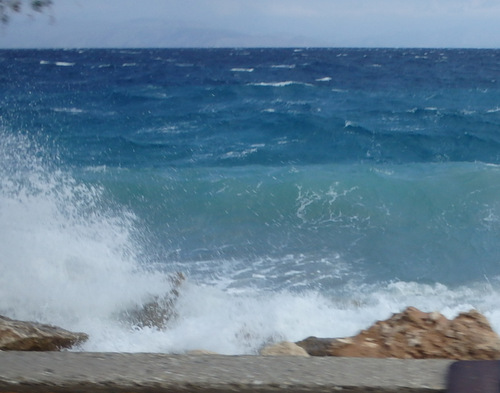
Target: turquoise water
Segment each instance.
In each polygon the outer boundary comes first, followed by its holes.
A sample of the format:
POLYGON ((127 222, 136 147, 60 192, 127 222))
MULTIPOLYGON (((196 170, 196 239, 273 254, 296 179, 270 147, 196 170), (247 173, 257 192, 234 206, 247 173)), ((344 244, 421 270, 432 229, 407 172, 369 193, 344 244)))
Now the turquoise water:
POLYGON ((500 239, 499 50, 279 49, 152 50, 1 51, 0 212, 0 313, 11 317, 38 320, 88 332, 92 337, 82 350, 154 351, 179 352, 200 347, 224 353, 255 353, 266 341, 298 340, 310 335, 346 336, 409 305, 450 315, 475 307, 487 315, 498 330, 500 317, 498 305, 500 239), (178 318, 163 330, 126 326, 116 315, 169 290, 166 276, 179 270, 187 276, 177 306, 178 318))

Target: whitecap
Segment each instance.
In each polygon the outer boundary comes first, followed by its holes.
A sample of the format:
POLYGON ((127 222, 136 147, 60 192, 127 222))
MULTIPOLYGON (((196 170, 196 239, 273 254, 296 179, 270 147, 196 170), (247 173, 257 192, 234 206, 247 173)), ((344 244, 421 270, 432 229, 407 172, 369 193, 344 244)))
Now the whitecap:
POLYGON ((85 111, 81 109, 73 107, 68 108, 66 107, 57 107, 52 109, 56 112, 62 112, 66 113, 77 114, 84 113, 85 111))
POLYGON ((293 69, 297 66, 294 64, 278 64, 276 65, 271 65, 271 68, 282 69, 293 69))
POLYGON ((105 173, 107 170, 108 169, 106 165, 99 165, 97 166, 89 166, 85 168, 86 171, 94 173, 105 173))
POLYGON ((254 70, 254 68, 232 68, 231 71, 234 72, 253 72, 254 70))
POLYGON ((253 148, 242 150, 244 151, 237 152, 239 151, 232 151, 228 152, 221 156, 222 159, 242 158, 243 158, 249 155, 250 154, 257 152, 257 148, 251 147, 253 148))
POLYGON ((75 64, 76 63, 66 62, 59 61, 54 63, 56 64, 54 65, 58 66, 67 67, 74 66, 75 64))
POLYGON ((321 82, 327 82, 332 80, 332 78, 330 77, 322 77, 324 78, 320 78, 316 79, 316 81, 321 82))
POLYGON ((280 82, 261 82, 248 84, 251 85, 255 86, 276 87, 284 87, 292 85, 297 85, 312 86, 312 85, 307 83, 295 81, 284 81, 280 82))
POLYGON ((182 128, 176 125, 164 125, 166 126, 144 128, 137 131, 138 134, 170 134, 174 135, 179 134, 186 132, 186 129, 182 128))

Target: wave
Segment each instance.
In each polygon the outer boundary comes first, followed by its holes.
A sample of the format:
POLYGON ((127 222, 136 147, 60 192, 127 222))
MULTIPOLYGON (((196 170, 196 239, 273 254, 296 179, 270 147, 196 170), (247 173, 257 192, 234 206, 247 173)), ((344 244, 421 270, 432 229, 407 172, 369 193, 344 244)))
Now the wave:
MULTIPOLYGON (((500 212, 497 201, 500 173, 497 166, 475 163, 439 163, 398 165, 336 164, 265 167, 258 165, 154 170, 150 173, 123 174, 127 179, 115 185, 112 179, 121 174, 109 171, 101 180, 109 191, 128 206, 134 206, 134 211, 152 230, 159 255, 173 253, 175 261, 189 270, 191 277, 201 278, 207 273, 205 261, 232 260, 234 272, 225 270, 225 277, 237 277, 250 285, 260 287, 266 283, 268 290, 300 288, 301 283, 312 289, 335 290, 347 279, 375 282, 382 280, 437 281, 445 284, 458 283, 500 275, 496 260, 500 249, 496 240, 500 233, 500 212), (288 268, 297 272, 290 276, 279 276, 288 268), (253 278, 266 271, 267 282, 253 278), (331 274, 342 271, 341 281, 331 274), (331 278, 322 280, 318 277, 329 274, 331 278)), ((259 154, 268 145, 247 153, 246 159, 259 154)))
POLYGON ((52 109, 56 112, 61 112, 73 114, 78 114, 85 113, 85 110, 73 107, 57 107, 52 109))
POLYGON ((58 61, 59 62, 55 62, 55 64, 56 66, 69 67, 73 66, 77 63, 66 62, 58 61))
POLYGON ((294 64, 277 64, 275 65, 271 65, 271 68, 280 69, 293 69, 297 66, 294 64))
POLYGON ((313 85, 308 83, 295 81, 283 81, 281 82, 261 82, 251 83, 248 85, 255 86, 278 87, 284 87, 294 85, 313 86, 313 85))
POLYGON ((254 68, 232 68, 231 71, 234 72, 253 72, 254 70, 254 68))
POLYGON ((441 284, 428 285, 411 282, 398 282, 372 287, 350 287, 350 297, 329 297, 314 291, 306 291, 299 294, 287 292, 267 292, 252 290, 235 292, 191 282, 184 286, 177 303, 178 316, 175 323, 166 330, 146 329, 101 337, 102 341, 89 344, 84 349, 90 351, 132 351, 182 353, 192 350, 203 349, 227 355, 257 354, 261 347, 281 340, 298 341, 310 336, 325 337, 346 337, 354 335, 379 320, 388 318, 392 313, 399 312, 409 304, 428 312, 437 310, 452 319, 460 312, 475 308, 485 314, 497 332, 500 327, 500 313, 496 300, 500 294, 499 286, 492 287, 487 283, 453 289, 441 284))
POLYGON ((90 334, 90 340, 77 350, 180 353, 201 348, 225 354, 255 354, 266 343, 283 340, 297 341, 311 335, 323 337, 348 336, 411 304, 426 311, 439 310, 449 317, 474 306, 490 318, 495 329, 500 328, 500 311, 497 300, 500 290, 496 259, 490 267, 484 260, 471 265, 466 243, 475 247, 480 239, 467 228, 479 228, 483 241, 485 230, 497 241, 500 215, 495 207, 498 167, 467 164, 431 168, 424 166, 370 168, 346 166, 226 169, 187 169, 170 173, 121 171, 111 168, 85 168, 87 176, 99 176, 99 186, 75 178, 34 137, 2 131, 0 141, 0 248, 0 313, 10 317, 49 323, 90 334), (175 302, 175 317, 164 327, 136 325, 123 318, 129 311, 171 291, 169 273, 180 270, 188 274, 175 302), (442 272, 428 264, 419 266, 431 274, 418 282, 402 275, 420 270, 412 259, 421 244, 441 263, 442 272), (461 268, 468 281, 462 286, 454 276, 448 284, 439 283, 461 268), (143 243, 145 236, 169 247, 157 253, 143 243), (351 244, 369 259, 378 255, 380 260, 364 261, 343 246, 351 244), (405 239, 399 236, 409 226, 423 230, 405 239), (255 245, 269 244, 261 256, 249 247, 248 239, 255 245), (230 242, 241 250, 240 256, 227 254, 230 242), (453 253, 452 270, 443 256, 460 245, 453 253), (401 276, 390 281, 389 270, 401 276), (175 245, 176 238, 193 241, 175 245), (370 281, 370 270, 377 276, 370 281), (394 250, 403 249, 394 257, 394 250))
POLYGON ((68 62, 58 61, 53 62, 44 60, 40 60, 40 65, 47 65, 51 64, 62 67, 71 67, 75 65, 77 63, 72 62, 68 62))
POLYGON ((160 296, 170 290, 168 276, 144 268, 145 261, 135 227, 136 218, 134 214, 106 199, 102 188, 76 181, 71 175, 61 170, 40 144, 32 137, 2 131, 0 141, 0 233, 0 245, 2 252, 0 267, 0 314, 19 319, 30 320, 59 325, 68 329, 88 332, 91 337, 89 346, 113 336, 127 334, 134 326, 124 324, 118 317, 120 313, 149 301, 153 296, 160 296))
POLYGON ((229 159, 239 158, 243 158, 253 153, 257 152, 257 148, 256 147, 252 147, 241 151, 230 151, 225 153, 220 157, 222 160, 229 159))

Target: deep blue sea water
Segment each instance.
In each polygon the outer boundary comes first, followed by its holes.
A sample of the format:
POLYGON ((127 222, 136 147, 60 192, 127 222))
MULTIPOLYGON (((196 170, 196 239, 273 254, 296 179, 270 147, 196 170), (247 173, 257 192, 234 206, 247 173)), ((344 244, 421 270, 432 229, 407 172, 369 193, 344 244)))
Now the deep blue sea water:
POLYGON ((0 314, 55 324, 89 333, 91 338, 82 350, 182 352, 201 348, 229 354, 254 353, 267 342, 300 339, 310 335, 333 337, 349 335, 410 305, 451 316, 475 307, 500 331, 500 50, 393 49, 119 49, 113 50, 3 50, 0 58, 0 314), (168 291, 167 275, 180 271, 187 275, 177 305, 177 318, 164 330, 127 326, 116 315, 168 291))

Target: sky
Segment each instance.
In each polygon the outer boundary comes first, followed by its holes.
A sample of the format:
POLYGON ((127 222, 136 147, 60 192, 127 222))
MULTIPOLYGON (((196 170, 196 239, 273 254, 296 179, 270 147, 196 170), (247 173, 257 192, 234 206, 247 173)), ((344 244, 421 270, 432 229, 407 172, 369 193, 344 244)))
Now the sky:
POLYGON ((53 0, 52 7, 41 14, 30 12, 26 6, 23 13, 12 15, 10 22, 0 28, 0 48, 81 48, 104 47, 425 47, 500 48, 500 0, 53 0))

